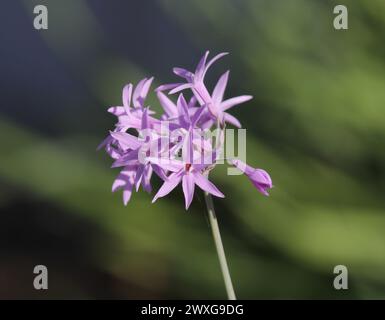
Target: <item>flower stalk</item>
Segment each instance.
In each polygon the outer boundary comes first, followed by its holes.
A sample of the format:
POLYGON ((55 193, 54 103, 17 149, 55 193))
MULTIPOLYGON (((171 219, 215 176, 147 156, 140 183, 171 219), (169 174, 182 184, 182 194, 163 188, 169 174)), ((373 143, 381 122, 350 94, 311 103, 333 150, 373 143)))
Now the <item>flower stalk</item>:
POLYGON ((205 200, 207 208, 210 224, 211 229, 216 248, 221 269, 226 289, 227 295, 229 300, 236 300, 236 298, 228 266, 221 237, 217 220, 213 203, 212 197, 208 192, 204 192, 205 200))

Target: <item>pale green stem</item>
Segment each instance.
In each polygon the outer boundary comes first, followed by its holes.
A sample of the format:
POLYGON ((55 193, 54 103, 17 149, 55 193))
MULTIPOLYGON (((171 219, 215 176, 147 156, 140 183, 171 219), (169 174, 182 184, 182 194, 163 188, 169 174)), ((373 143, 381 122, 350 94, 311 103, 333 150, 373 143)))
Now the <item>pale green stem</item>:
POLYGON ((221 269, 223 276, 228 297, 229 300, 236 300, 236 298, 231 279, 229 269, 227 263, 223 246, 216 216, 212 198, 210 194, 204 191, 206 205, 207 205, 208 214, 214 240, 219 260, 221 269))

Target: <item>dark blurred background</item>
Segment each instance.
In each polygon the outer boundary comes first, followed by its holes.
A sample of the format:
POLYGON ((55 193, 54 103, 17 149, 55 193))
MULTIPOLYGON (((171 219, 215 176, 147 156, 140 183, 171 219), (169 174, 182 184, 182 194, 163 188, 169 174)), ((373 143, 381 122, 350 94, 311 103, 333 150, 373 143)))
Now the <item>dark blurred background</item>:
MULTIPOLYGON (((194 67, 204 51, 232 53, 213 67, 208 79, 210 85, 229 67, 231 74, 227 96, 253 94, 253 101, 233 109, 247 130, 247 158, 249 165, 269 170, 275 186, 269 198, 261 196, 243 176, 226 176, 224 167, 216 170, 213 179, 227 197, 215 203, 235 289, 240 299, 307 298, 353 299, 385 298, 385 111, 385 2, 381 0, 362 1, 292 0, 104 1, 100 0, 34 1, 1 1, 0 20, 0 298, 226 298, 224 287, 201 195, 197 194, 190 211, 185 213, 181 189, 151 205, 152 194, 135 193, 127 207, 123 206, 121 193, 112 194, 110 189, 117 170, 110 169, 111 160, 102 152, 96 153, 95 148, 114 124, 114 117, 106 112, 108 105, 121 105, 121 90, 125 83, 134 82, 145 76, 156 76, 155 85, 176 80, 171 71, 174 66, 194 67), (33 267, 39 264, 47 265, 49 274, 49 290, 37 292, 33 287, 33 267), (346 4, 349 14, 349 30, 333 29, 333 7, 338 4, 346 4), (340 264, 346 265, 349 272, 349 290, 333 289, 333 267, 340 264), (33 9, 38 3, 48 6, 48 30, 35 30, 33 9)), ((149 103, 157 110, 153 93, 149 103)))

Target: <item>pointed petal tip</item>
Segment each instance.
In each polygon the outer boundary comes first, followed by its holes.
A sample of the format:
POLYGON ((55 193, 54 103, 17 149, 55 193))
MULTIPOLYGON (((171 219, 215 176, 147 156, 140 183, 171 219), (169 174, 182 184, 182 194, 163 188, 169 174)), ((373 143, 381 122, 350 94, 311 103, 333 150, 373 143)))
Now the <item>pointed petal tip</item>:
POLYGON ((167 83, 169 84, 165 84, 158 86, 155 90, 155 92, 163 91, 172 89, 179 86, 185 84, 183 83, 167 83))
POLYGON ((216 57, 213 58, 217 58, 218 59, 223 57, 229 54, 229 52, 222 52, 218 54, 217 53, 216 57))
POLYGON ((219 192, 220 193, 212 194, 215 196, 221 198, 225 198, 225 196, 222 192, 218 190, 219 192))
POLYGON ((184 84, 179 85, 171 90, 170 90, 168 94, 171 95, 179 92, 186 89, 192 88, 192 84, 188 83, 184 84))

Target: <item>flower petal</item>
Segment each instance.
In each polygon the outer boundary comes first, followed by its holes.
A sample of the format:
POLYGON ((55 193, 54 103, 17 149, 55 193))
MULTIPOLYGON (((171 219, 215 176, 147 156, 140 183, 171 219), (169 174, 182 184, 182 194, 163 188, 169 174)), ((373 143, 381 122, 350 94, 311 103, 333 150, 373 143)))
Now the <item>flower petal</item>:
POLYGON ((229 71, 226 71, 220 78, 217 83, 213 91, 212 95, 212 99, 214 104, 219 104, 222 102, 224 94, 227 84, 229 75, 229 71))
POLYGON ((197 101, 196 97, 193 95, 190 99, 188 103, 189 108, 191 108, 196 107, 197 101))
POLYGON ((123 199, 124 205, 127 205, 131 197, 135 177, 136 173, 136 166, 126 166, 120 173, 115 180, 112 186, 112 192, 114 192, 120 189, 123 189, 123 199))
POLYGON ((123 88, 122 97, 123 105, 126 112, 127 113, 131 112, 130 111, 131 99, 132 95, 133 85, 130 83, 123 88))
POLYGON ((174 94, 186 89, 192 88, 193 86, 192 84, 188 83, 184 84, 182 84, 178 86, 171 90, 168 94, 174 94))
POLYGON ((165 112, 166 112, 169 117, 177 117, 178 113, 177 111, 177 107, 172 100, 167 97, 163 92, 159 91, 157 94, 158 99, 165 112))
POLYGON ((191 118, 191 125, 193 128, 195 127, 197 123, 200 119, 203 114, 207 109, 206 110, 206 105, 204 105, 198 108, 197 109, 194 114, 191 118))
POLYGON ((186 80, 190 80, 192 78, 193 74, 193 73, 183 68, 180 68, 177 67, 173 68, 174 75, 175 74, 186 79, 186 80))
POLYGON ((141 90, 140 94, 140 98, 144 100, 147 96, 152 83, 154 79, 154 77, 150 77, 152 78, 146 80, 141 90))
POLYGON ((141 125, 141 130, 144 130, 149 128, 149 121, 148 112, 148 108, 145 108, 142 114, 141 125))
POLYGON ((98 145, 96 150, 98 151, 105 147, 112 142, 113 138, 112 139, 111 135, 109 135, 98 145))
POLYGON ((209 51, 206 51, 205 53, 199 62, 196 68, 195 73, 195 78, 201 79, 203 78, 204 70, 205 72, 205 67, 208 55, 209 55, 209 51))
POLYGON ((135 180, 135 187, 137 192, 138 192, 141 182, 143 178, 143 175, 145 167, 144 165, 139 165, 137 169, 135 180))
POLYGON ((113 168, 131 165, 135 165, 138 164, 138 149, 136 149, 124 154, 123 156, 118 157, 111 167, 113 168))
POLYGON ((224 114, 223 112, 223 117, 224 121, 229 123, 235 126, 236 127, 241 128, 242 126, 238 119, 233 116, 230 114, 225 112, 224 114))
POLYGON ((204 176, 201 173, 197 172, 193 172, 195 184, 196 184, 203 190, 215 196, 224 198, 225 197, 223 193, 217 189, 217 187, 212 183, 204 176))
POLYGON ((134 106, 138 108, 143 107, 144 107, 144 102, 146 98, 153 80, 155 78, 153 77, 149 78, 151 79, 146 79, 143 84, 139 92, 139 95, 135 101, 134 99, 134 106), (135 103, 136 101, 136 105, 135 103))
POLYGON ((128 188, 125 188, 123 191, 123 199, 124 205, 127 205, 131 198, 132 192, 132 187, 128 188))
POLYGON ((208 117, 203 117, 205 118, 201 117, 203 118, 203 122, 202 120, 200 126, 202 130, 210 129, 212 125, 216 122, 214 120, 208 117))
POLYGON ((185 199, 185 206, 186 210, 188 209, 193 199, 194 192, 195 186, 193 175, 190 173, 186 173, 188 174, 183 175, 182 184, 183 191, 185 199))
POLYGON ((161 167, 157 166, 159 165, 151 164, 152 167, 154 172, 164 181, 167 180, 167 176, 166 176, 164 171, 161 167))
POLYGON ((141 119, 132 115, 133 114, 133 110, 132 112, 129 116, 127 115, 120 116, 118 119, 117 127, 124 127, 131 128, 140 129, 141 123, 141 119))
POLYGON ((106 111, 116 116, 121 116, 126 114, 126 108, 121 106, 113 106, 111 107, 106 111))
POLYGON ((194 156, 193 151, 193 135, 191 131, 192 130, 189 130, 184 138, 183 142, 182 151, 182 158, 185 163, 193 164, 193 157, 194 156))
POLYGON ((155 89, 155 92, 158 92, 172 89, 179 86, 183 84, 184 83, 172 83, 168 84, 165 84, 160 86, 155 89))
POLYGON ((267 190, 272 188, 272 181, 270 176, 265 170, 261 169, 255 169, 249 176, 249 178, 253 184, 262 194, 267 195, 269 195, 268 194, 267 190))
POLYGON ((142 89, 144 85, 147 80, 147 78, 145 78, 140 81, 139 82, 136 86, 134 90, 132 100, 133 100, 133 104, 135 108, 139 108, 143 106, 139 103, 140 94, 141 96, 142 89))
POLYGON ((138 140, 138 138, 128 133, 124 132, 113 132, 111 131, 110 133, 112 137, 118 141, 120 145, 123 149, 136 149, 140 147, 142 143, 138 140))
POLYGON ((183 167, 183 163, 181 161, 177 160, 169 159, 165 158, 153 157, 149 157, 147 158, 146 158, 150 163, 155 164, 162 168, 162 169, 167 170, 172 172, 176 172, 180 171, 183 167))
POLYGON ((163 197, 168 194, 178 185, 182 178, 182 175, 178 173, 172 173, 168 178, 163 184, 162 186, 154 197, 152 201, 153 204, 158 198, 163 197))
POLYGON ((252 99, 253 97, 250 95, 243 95, 237 97, 231 98, 222 102, 220 106, 221 110, 224 111, 225 111, 231 108, 236 105, 243 103, 252 99))
POLYGON ((202 75, 202 79, 203 79, 206 73, 212 64, 219 59, 224 56, 228 54, 227 52, 222 52, 224 53, 221 53, 217 55, 209 61, 205 67, 205 68, 202 75))
POLYGON ((144 190, 149 193, 151 193, 152 189, 151 183, 150 182, 153 170, 152 166, 147 164, 144 170, 142 181, 142 185, 144 190))
POLYGON ((183 95, 184 94, 180 94, 178 98, 177 105, 178 112, 179 116, 182 116, 186 121, 189 120, 189 111, 187 103, 183 95))

